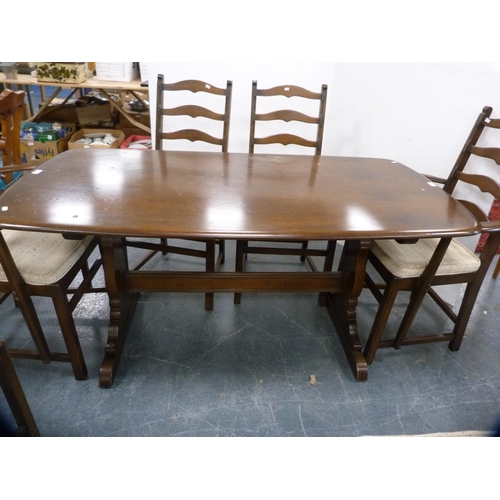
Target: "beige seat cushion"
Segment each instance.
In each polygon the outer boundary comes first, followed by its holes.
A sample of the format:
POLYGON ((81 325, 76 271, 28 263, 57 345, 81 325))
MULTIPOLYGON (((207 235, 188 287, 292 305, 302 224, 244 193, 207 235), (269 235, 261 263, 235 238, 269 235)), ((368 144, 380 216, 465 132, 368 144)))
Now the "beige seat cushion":
MULTIPOLYGON (((377 240, 372 243, 371 251, 375 254, 382 263, 393 275, 403 278, 420 276, 429 262, 440 239, 422 239, 414 244, 400 244, 393 240, 377 240)), ((470 251, 462 244, 453 239, 437 271, 436 275, 451 275, 477 271, 480 265, 480 259, 470 251)))
MULTIPOLYGON (((19 271, 24 280, 29 284, 42 285, 55 283, 67 273, 83 253, 92 240, 91 235, 81 240, 66 240, 59 234, 32 232, 27 231, 3 230, 2 232, 19 271)), ((8 281, 3 269, 0 265, 0 281, 8 281)))

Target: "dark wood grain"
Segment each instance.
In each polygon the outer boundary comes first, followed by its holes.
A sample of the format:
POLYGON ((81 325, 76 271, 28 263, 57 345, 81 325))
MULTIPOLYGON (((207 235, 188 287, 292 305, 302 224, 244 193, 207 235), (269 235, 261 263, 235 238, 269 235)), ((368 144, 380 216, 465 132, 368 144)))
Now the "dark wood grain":
POLYGON ((399 163, 383 159, 232 153, 172 152, 141 150, 102 150, 81 149, 68 151, 43 164, 39 175, 27 174, 2 196, 2 206, 7 207, 0 214, 0 227, 105 235, 194 238, 325 240, 336 239, 412 238, 468 235, 478 230, 477 224, 466 209, 436 186, 429 185, 425 177, 399 163))
POLYGON ((272 291, 295 292, 299 290, 322 292, 322 302, 329 310, 356 380, 367 380, 367 366, 357 329, 356 313, 358 297, 361 292, 370 240, 377 238, 395 238, 403 241, 428 237, 449 237, 473 234, 479 230, 477 222, 463 206, 424 177, 401 164, 387 159, 229 153, 177 152, 171 151, 82 149, 65 152, 46 162, 38 175, 27 174, 1 198, 4 208, 0 213, 0 227, 61 232, 69 234, 92 234, 101 236, 106 284, 110 301, 110 324, 100 381, 104 388, 112 385, 137 296, 140 291, 192 291, 219 292, 272 291), (188 273, 129 271, 125 251, 126 236, 139 237, 252 240, 347 240, 339 270, 331 273, 314 272, 300 273, 188 273))

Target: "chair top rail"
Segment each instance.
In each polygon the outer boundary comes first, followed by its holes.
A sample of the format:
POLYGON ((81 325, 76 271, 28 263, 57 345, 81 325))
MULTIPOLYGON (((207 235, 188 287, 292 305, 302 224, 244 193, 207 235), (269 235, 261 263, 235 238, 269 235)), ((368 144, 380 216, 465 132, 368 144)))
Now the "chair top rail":
MULTIPOLYGON (((272 88, 266 89, 256 89, 256 95, 261 96, 274 96, 295 97, 299 97, 311 99, 321 99, 322 93, 314 92, 295 85, 281 85, 272 88)), ((327 86, 328 85, 324 84, 322 86, 323 91, 326 90, 327 86)))
MULTIPOLYGON (((228 89, 224 88, 217 87, 206 82, 198 80, 185 80, 174 83, 162 84, 162 91, 190 91, 194 93, 199 92, 204 92, 217 95, 225 95, 228 89)), ((227 82, 228 88, 233 84, 229 79, 227 82)))

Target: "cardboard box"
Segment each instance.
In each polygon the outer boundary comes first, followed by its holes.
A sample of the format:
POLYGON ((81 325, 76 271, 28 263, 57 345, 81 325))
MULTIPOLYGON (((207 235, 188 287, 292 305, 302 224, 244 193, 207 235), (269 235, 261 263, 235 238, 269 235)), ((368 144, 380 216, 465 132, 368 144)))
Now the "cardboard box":
MULTIPOLYGON (((133 119, 137 122, 150 128, 151 126, 151 119, 149 111, 141 112, 127 112, 125 107, 121 108, 126 112, 128 116, 133 119)), ((118 123, 123 127, 134 127, 134 126, 121 112, 118 117, 118 123)))
POLYGON ((76 113, 78 118, 78 122, 82 127, 89 128, 108 128, 109 124, 113 127, 116 117, 116 112, 114 107, 110 101, 110 98, 102 96, 99 91, 98 93, 93 91, 88 94, 80 97, 75 101, 76 113))
POLYGON ((112 112, 112 108, 110 104, 104 105, 95 104, 88 106, 80 106, 75 108, 79 124, 82 125, 96 124, 99 125, 105 123, 114 122, 114 116, 112 112))
MULTIPOLYGON (((21 139, 21 153, 23 162, 38 162, 42 163, 50 159, 68 149, 68 142, 76 129, 75 123, 61 123, 63 130, 47 130, 38 134, 32 134, 32 138, 21 139), (62 133, 65 136, 61 137, 62 133), (33 136, 37 137, 34 140, 33 136), (54 138, 52 141, 52 134, 54 138)), ((24 122, 22 126, 22 132, 32 126, 40 125, 41 128, 47 129, 52 124, 46 123, 24 122)))
POLYGON ((80 83, 86 81, 86 63, 82 62, 73 63, 53 62, 35 62, 37 80, 43 82, 74 83, 80 83))
POLYGON ((50 159, 66 150, 67 150, 67 141, 64 139, 58 139, 60 140, 43 142, 39 141, 21 141, 21 150, 23 162, 28 162, 39 161, 41 163, 50 159))
MULTIPOLYGON (((75 99, 70 99, 63 105, 64 99, 58 98, 54 98, 51 102, 45 109, 42 114, 38 114, 37 119, 40 120, 63 123, 78 123, 78 119, 75 107, 75 99)), ((42 103, 40 103, 39 108, 42 108, 42 103)))
POLYGON ((75 133, 74 133, 68 143, 68 149, 91 149, 102 148, 106 149, 115 148, 119 148, 124 141, 125 137, 124 133, 120 130, 112 129, 82 129, 75 133), (93 145, 79 144, 75 142, 81 139, 85 137, 83 136, 91 134, 90 135, 100 134, 104 135, 109 133, 118 139, 109 145, 93 145))
POLYGON ((113 81, 120 82, 129 82, 139 77, 139 68, 137 62, 96 62, 96 76, 97 80, 113 81))
MULTIPOLYGON (((74 123, 63 123, 62 126, 68 131, 64 137, 53 140, 48 140, 44 139, 40 140, 21 140, 21 144, 22 162, 31 162, 38 161, 42 163, 67 150, 68 148, 68 142, 74 133, 76 127, 74 123)), ((46 133, 43 137, 49 137, 50 133, 46 133)), ((54 131, 55 138, 60 134, 54 131)))

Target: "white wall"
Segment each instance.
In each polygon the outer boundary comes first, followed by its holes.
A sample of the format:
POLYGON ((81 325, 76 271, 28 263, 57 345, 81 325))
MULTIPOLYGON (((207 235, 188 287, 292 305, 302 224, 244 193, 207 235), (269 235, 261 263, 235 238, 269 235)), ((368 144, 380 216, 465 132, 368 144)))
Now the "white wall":
MULTIPOLYGON (((153 89, 156 84, 156 74, 164 74, 165 82, 174 82, 186 79, 199 79, 220 87, 225 87, 227 80, 232 80, 233 88, 229 151, 236 152, 248 152, 248 146, 251 91, 252 80, 258 80, 259 87, 270 87, 282 84, 294 84, 319 92, 323 83, 333 85, 334 63, 248 63, 220 62, 182 63, 150 62, 148 66, 148 76, 150 84, 150 100, 153 107, 156 100, 153 89)), ((192 144, 188 142, 183 146, 195 149, 206 149, 207 145, 192 144)), ((291 147, 287 152, 301 152, 310 153, 307 149, 295 149, 291 147)), ((165 148, 172 148, 179 147, 165 142, 165 148)), ((273 151, 282 152, 281 145, 277 145, 273 151)), ((331 113, 327 109, 327 116, 331 113)))
POLYGON ((480 110, 486 105, 491 105, 500 117, 500 67, 498 63, 338 63, 332 95, 334 102, 331 119, 332 154, 346 155, 350 154, 391 157, 421 172, 431 172, 437 175, 447 175, 467 136, 480 110))

